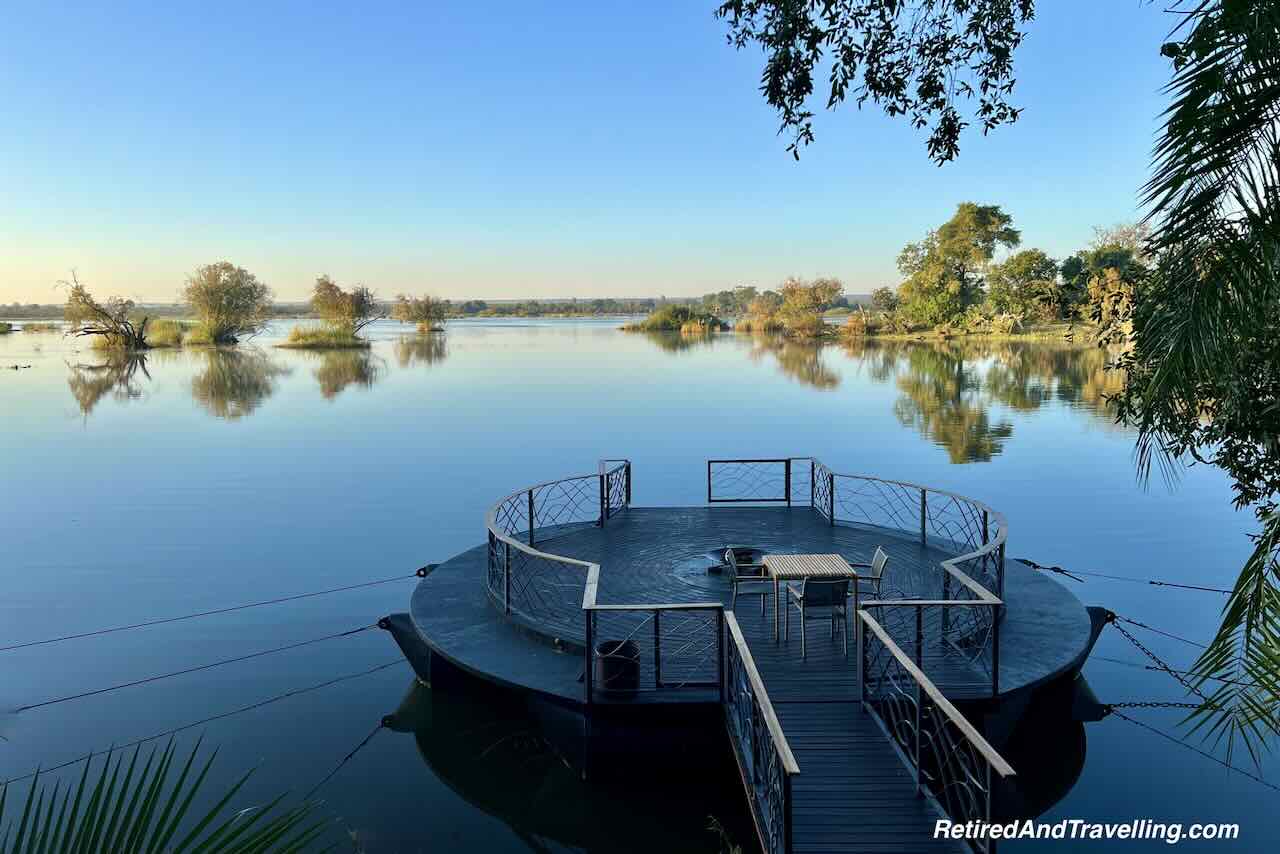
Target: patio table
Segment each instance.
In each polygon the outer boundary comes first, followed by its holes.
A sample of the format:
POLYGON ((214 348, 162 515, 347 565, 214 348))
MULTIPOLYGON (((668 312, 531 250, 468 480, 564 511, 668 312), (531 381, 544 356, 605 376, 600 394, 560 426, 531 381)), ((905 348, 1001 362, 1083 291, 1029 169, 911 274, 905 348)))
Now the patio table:
POLYGON ((761 560, 766 572, 772 577, 774 586, 774 633, 775 643, 780 638, 780 589, 782 581, 815 578, 826 580, 850 579, 853 583, 855 611, 857 606, 857 572, 841 554, 765 554, 761 560))

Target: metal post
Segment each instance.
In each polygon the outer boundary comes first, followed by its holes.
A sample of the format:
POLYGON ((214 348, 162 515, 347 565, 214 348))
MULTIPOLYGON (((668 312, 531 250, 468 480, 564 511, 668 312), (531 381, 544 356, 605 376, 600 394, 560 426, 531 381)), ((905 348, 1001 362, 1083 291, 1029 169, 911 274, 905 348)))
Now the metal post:
POLYGON ((834 473, 828 473, 828 480, 829 491, 828 500, 829 523, 833 528, 835 524, 834 508, 835 500, 835 492, 834 473))
POLYGON ((865 705, 866 699, 866 670, 864 662, 864 625, 859 611, 855 607, 855 629, 857 664, 858 700, 865 705))
POLYGON ((592 705, 593 700, 594 662, 593 619, 594 611, 590 609, 584 609, 585 621, 585 641, 586 645, 585 654, 586 665, 584 677, 585 691, 585 702, 587 706, 592 705))
POLYGON ((917 605, 915 608, 915 628, 916 663, 923 673, 923 628, 922 624, 923 606, 917 605))
POLYGON ((793 842, 792 794, 791 775, 784 773, 783 781, 785 806, 784 811, 784 852, 792 852, 793 842))
POLYGON ((1003 600, 1004 594, 1005 558, 1006 543, 1002 543, 998 550, 997 583, 997 588, 996 595, 1003 600))
POLYGON ((653 628, 655 688, 661 688, 661 666, 660 643, 660 623, 659 618, 661 613, 659 609, 654 609, 653 614, 653 628))
POLYGON ((786 458, 784 462, 785 490, 784 491, 785 501, 789 508, 791 505, 791 458, 786 458))
MULTIPOLYGON (((982 513, 982 545, 985 549, 989 542, 989 516, 988 511, 984 509, 982 513)), ((984 572, 988 570, 989 563, 992 558, 990 552, 984 551, 982 558, 982 567, 984 572)))
MULTIPOLYGON (((944 641, 947 632, 949 628, 949 620, 950 608, 943 605, 941 617, 941 629, 942 637, 939 641, 944 641)), ((944 569, 942 576, 942 600, 950 600, 951 596, 950 591, 950 573, 944 569)))
POLYGON ((992 695, 994 699, 999 693, 999 666, 1000 662, 999 649, 1000 632, 999 631, 1000 622, 999 607, 991 606, 993 622, 992 639, 992 695))
POLYGON ((712 503, 712 463, 709 459, 707 462, 707 502, 712 503))
POLYGON ((810 461, 810 500, 811 508, 816 508, 816 498, 815 494, 816 478, 816 462, 811 458, 810 461))
POLYGON ((921 768, 920 764, 921 744, 921 728, 922 708, 921 687, 918 680, 915 684, 915 717, 914 766, 916 796, 921 796, 921 768))
POLYGON ((632 499, 632 489, 631 466, 630 460, 625 463, 625 497, 628 508, 630 506, 632 499))
POLYGON ((598 475, 599 486, 600 508, 599 526, 603 527, 608 517, 608 501, 606 491, 606 476, 603 474, 598 475))
POLYGON ((920 489, 920 536, 922 545, 927 545, 926 523, 927 511, 927 491, 924 489, 920 489))
POLYGON ((527 501, 529 526, 528 535, 528 541, 530 545, 534 545, 535 541, 535 508, 534 503, 533 490, 529 489, 527 501))
POLYGON ((719 686, 720 702, 723 706, 726 701, 726 663, 725 624, 723 608, 716 610, 717 620, 717 644, 718 648, 717 659, 718 674, 717 679, 719 686))

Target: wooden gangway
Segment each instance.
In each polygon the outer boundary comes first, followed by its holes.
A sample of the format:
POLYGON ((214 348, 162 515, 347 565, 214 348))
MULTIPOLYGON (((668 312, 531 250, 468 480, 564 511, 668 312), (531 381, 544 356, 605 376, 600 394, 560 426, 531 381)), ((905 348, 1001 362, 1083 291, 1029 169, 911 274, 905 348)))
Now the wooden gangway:
MULTIPOLYGON (((827 631, 812 632, 806 659, 801 661, 798 642, 775 641, 770 620, 748 606, 739 614, 727 613, 726 720, 763 849, 770 854, 813 852, 872 854, 971 850, 965 842, 933 838, 935 823, 939 818, 988 818, 992 776, 1008 776, 1014 772, 953 707, 915 661, 867 611, 859 612, 861 651, 855 644, 846 660, 840 640, 828 640, 827 631), (863 679, 858 672, 859 653, 863 662, 863 679)), ((962 666, 920 653, 923 667, 937 666, 968 690, 977 690, 980 678, 962 679, 962 666)))

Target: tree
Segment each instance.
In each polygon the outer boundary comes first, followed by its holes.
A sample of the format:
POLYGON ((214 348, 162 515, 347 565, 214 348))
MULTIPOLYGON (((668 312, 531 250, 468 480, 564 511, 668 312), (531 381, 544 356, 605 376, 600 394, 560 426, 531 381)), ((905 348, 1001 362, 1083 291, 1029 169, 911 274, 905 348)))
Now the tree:
POLYGON ((802 337, 817 337, 827 330, 822 314, 843 292, 843 284, 836 278, 819 278, 810 283, 795 278, 786 280, 781 288, 781 305, 777 313, 789 332, 802 337))
POLYGON ((272 295, 269 288, 249 272, 226 261, 198 267, 187 279, 182 298, 198 319, 208 340, 216 344, 233 344, 260 331, 269 319, 272 295))
POLYGON ((949 220, 918 243, 908 244, 898 256, 899 271, 906 277, 899 289, 903 312, 911 321, 931 325, 955 322, 968 306, 982 300, 983 273, 999 247, 1012 248, 1020 242, 1020 233, 1012 227, 1012 218, 997 206, 964 202, 957 206, 956 213, 949 220))
POLYGON ((788 149, 798 160, 799 148, 814 140, 809 100, 814 90, 814 72, 828 74, 830 83, 825 102, 833 110, 851 95, 859 107, 869 99, 891 116, 906 115, 915 128, 929 128, 928 156, 941 164, 957 156, 959 134, 970 123, 961 114, 959 102, 978 100, 973 114, 986 132, 1016 120, 1020 111, 1008 102, 1014 85, 1013 54, 1025 35, 1020 27, 1034 18, 1034 0, 848 0, 844 2, 798 3, 791 0, 725 0, 716 15, 728 22, 728 41, 739 49, 757 43, 766 55, 760 90, 781 118, 781 131, 793 136, 788 149))
POLYGON ((113 296, 101 302, 97 301, 78 280, 73 270, 71 282, 59 282, 69 288, 68 298, 64 310, 64 318, 71 326, 68 334, 80 337, 92 336, 108 346, 136 350, 147 349, 146 332, 149 317, 145 316, 136 321, 133 315, 135 304, 132 300, 113 296))
POLYGON ((391 311, 392 319, 405 323, 416 323, 419 332, 425 333, 435 331, 442 331, 447 320, 450 304, 447 300, 442 300, 429 295, 418 297, 410 297, 402 294, 397 296, 391 311))
POLYGON ((1061 316, 1061 289, 1057 280, 1058 264, 1040 249, 1027 249, 1015 253, 1003 262, 990 267, 987 277, 987 301, 994 312, 1018 314, 1042 320, 1050 320, 1061 316))
POLYGON ((872 291, 871 298, 873 307, 882 312, 891 312, 895 310, 899 307, 900 301, 896 292, 887 286, 883 286, 872 291))
POLYGON ((345 291, 326 274, 316 279, 310 306, 324 321, 336 330, 355 336, 371 323, 385 317, 371 289, 361 285, 354 286, 350 291, 345 291))

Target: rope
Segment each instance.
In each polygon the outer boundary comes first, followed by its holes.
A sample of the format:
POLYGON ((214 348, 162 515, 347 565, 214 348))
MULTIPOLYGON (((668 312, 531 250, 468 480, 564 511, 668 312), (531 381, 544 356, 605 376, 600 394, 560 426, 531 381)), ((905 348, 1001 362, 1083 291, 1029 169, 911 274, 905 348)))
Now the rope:
POLYGON ((384 728, 384 724, 380 721, 358 745, 339 761, 337 765, 304 796, 303 801, 309 801, 316 792, 330 780, 362 749, 371 741, 376 734, 384 728))
POLYGON ((128 682, 26 705, 17 708, 13 712, 18 713, 44 707, 150 683, 177 676, 210 669, 275 653, 294 649, 329 640, 350 636, 377 627, 375 623, 353 629, 291 644, 179 670, 128 682))
POLYGON ((31 778, 39 774, 51 773, 116 750, 123 750, 173 735, 192 728, 258 709, 286 699, 322 689, 343 682, 375 673, 404 662, 403 658, 398 657, 363 671, 345 675, 306 687, 291 690, 233 710, 208 717, 120 745, 113 746, 110 751, 95 751, 63 763, 0 782, 1 786, 31 778))
POLYGON ((1078 581, 1082 580, 1075 576, 1085 576, 1125 582, 1225 594, 1230 595, 1233 591, 1221 588, 1187 584, 1158 580, 1146 579, 1103 573, 1074 570, 1069 571, 1059 566, 1046 566, 1024 558, 1015 559, 1034 569, 1064 575, 1078 581))
POLYGON ((112 633, 228 613, 246 609, 276 604, 340 592, 380 585, 415 577, 425 577, 425 567, 414 573, 323 590, 286 596, 217 609, 146 621, 132 624, 72 634, 40 640, 16 643, 0 647, 0 653, 26 648, 72 640, 99 636, 112 633))
POLYGON ((1238 773, 1260 784, 1276 791, 1280 791, 1280 787, 1260 777, 1233 765, 1208 752, 1196 747, 1145 723, 1115 710, 1113 714, 1176 744, 1191 750, 1231 771, 1238 773))

